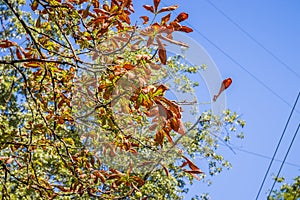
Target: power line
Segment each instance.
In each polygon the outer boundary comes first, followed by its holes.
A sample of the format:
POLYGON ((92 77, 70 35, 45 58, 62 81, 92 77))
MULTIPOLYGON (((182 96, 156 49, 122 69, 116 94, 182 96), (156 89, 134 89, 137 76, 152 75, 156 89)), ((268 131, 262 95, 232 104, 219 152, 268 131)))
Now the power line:
MULTIPOLYGON (((262 81, 249 71, 241 64, 237 61, 231 56, 222 49, 208 38, 194 27, 190 24, 191 23, 186 22, 187 25, 194 29, 194 31, 195 31, 207 41, 217 49, 224 55, 228 58, 234 63, 237 65, 244 71, 254 79, 261 85, 266 89, 272 93, 275 96, 283 102, 290 107, 292 107, 289 102, 288 102, 278 94, 271 88, 262 81)), ((297 109, 296 111, 298 113, 300 113, 297 109)))
MULTIPOLYGON (((241 64, 237 61, 231 56, 223 50, 213 42, 209 39, 206 36, 196 29, 193 29, 199 34, 212 45, 217 49, 224 55, 228 58, 234 63, 237 65, 244 71, 254 79, 261 85, 266 89, 268 90, 275 96, 290 107, 292 107, 289 102, 288 102, 278 94, 271 88, 249 71, 241 64)), ((189 23, 186 23, 193 28, 189 23)), ((299 111, 296 112, 300 113, 299 111)))
POLYGON ((270 50, 263 45, 262 43, 257 40, 247 31, 243 28, 236 22, 232 19, 223 11, 214 4, 209 0, 205 0, 213 7, 229 21, 234 25, 249 38, 254 42, 260 47, 264 50, 272 57, 288 70, 300 79, 300 75, 296 72, 287 64, 281 59, 277 56, 270 50))
MULTIPOLYGON (((230 147, 238 151, 251 155, 263 158, 270 160, 272 159, 271 157, 258 153, 251 151, 236 147, 230 147)), ((295 167, 300 168, 300 165, 289 162, 285 162, 285 164, 295 167)), ((283 161, 278 159, 274 159, 274 161, 276 161, 282 163, 283 161)), ((221 143, 220 145, 222 145, 221 143)))
POLYGON ((272 164, 276 155, 282 140, 288 125, 290 121, 292 115, 294 111, 298 101, 300 94, 300 93, 299 91, 297 98, 291 111, 287 121, 285 127, 281 136, 278 143, 274 153, 272 157, 271 161, 266 172, 260 187, 256 197, 256 200, 258 200, 258 198, 260 194, 264 184, 267 176, 271 167, 272 164))
MULTIPOLYGON (((279 176, 284 164, 287 157, 291 148, 296 137, 300 127, 300 125, 299 123, 296 131, 297 132, 295 132, 292 140, 286 153, 283 161, 277 174, 276 177, 280 177, 279 176)), ((269 198, 271 194, 276 183, 276 179, 275 178, 271 189, 268 196, 269 198)))
MULTIPOLYGON (((275 96, 283 102, 290 107, 292 107, 289 102, 288 102, 278 94, 271 88, 262 81, 249 71, 241 64, 237 61, 231 56, 222 49, 216 44, 203 34, 191 24, 188 22, 184 22, 189 26, 196 32, 201 36, 208 42, 218 50, 230 60, 238 66, 249 75, 254 79, 261 85, 275 96)), ((300 112, 297 110, 295 110, 296 112, 300 114, 300 112)), ((167 6, 164 2, 161 3, 167 6)), ((177 14, 176 11, 172 11, 176 14, 177 14)))

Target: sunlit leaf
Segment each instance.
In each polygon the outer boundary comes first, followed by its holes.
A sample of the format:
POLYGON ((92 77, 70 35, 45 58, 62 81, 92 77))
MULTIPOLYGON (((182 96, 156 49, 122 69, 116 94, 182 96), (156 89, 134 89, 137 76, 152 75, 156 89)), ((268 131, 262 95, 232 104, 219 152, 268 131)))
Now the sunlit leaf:
POLYGON ((139 18, 143 19, 144 23, 143 21, 143 24, 147 24, 149 20, 149 17, 147 16, 142 16, 139 18))
POLYGON ((157 11, 159 3, 160 3, 160 0, 154 0, 154 10, 157 11))
POLYGON ((158 52, 161 63, 165 65, 167 63, 167 59, 166 50, 164 49, 159 49, 158 52))
POLYGON ((153 6, 149 5, 143 5, 144 8, 149 11, 153 13, 154 13, 154 9, 153 6))
POLYGON ((188 33, 193 32, 193 29, 190 28, 186 26, 182 26, 179 30, 180 31, 188 33))
POLYGON ((172 5, 174 6, 165 7, 161 8, 158 12, 159 13, 163 12, 176 10, 178 7, 178 5, 172 5))
POLYGON ((180 13, 176 18, 175 21, 180 22, 181 22, 187 19, 188 18, 188 14, 184 12, 180 13))

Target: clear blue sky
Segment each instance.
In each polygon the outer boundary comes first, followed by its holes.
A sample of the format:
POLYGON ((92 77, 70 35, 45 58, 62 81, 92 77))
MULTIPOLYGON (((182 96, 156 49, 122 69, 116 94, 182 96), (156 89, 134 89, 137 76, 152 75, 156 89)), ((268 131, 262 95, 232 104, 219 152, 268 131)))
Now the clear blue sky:
MULTIPOLYGON (((297 95, 300 90, 300 78, 292 73, 241 31, 205 0, 187 0, 183 1, 161 0, 166 4, 170 5, 175 3, 180 5, 178 12, 186 11, 190 14, 188 22, 252 74, 280 96, 283 100, 276 96, 246 72, 239 66, 223 54, 197 32, 188 35, 205 48, 216 64, 224 78, 231 77, 234 81, 227 93, 227 107, 242 114, 248 125, 244 128, 245 139, 232 144, 244 150, 271 157, 274 152, 297 95), (284 99, 289 105, 283 102, 284 99)), ((249 1, 219 0, 210 0, 220 9, 264 46, 288 65, 295 72, 300 76, 300 2, 296 0, 255 0, 249 1)), ((201 182, 194 184, 190 189, 190 193, 186 196, 187 200, 193 195, 208 191, 213 200, 253 200, 256 196, 270 161, 265 158, 238 151, 234 154, 227 147, 221 147, 222 152, 226 159, 230 160, 233 165, 232 169, 224 172, 212 178, 213 184, 208 187, 201 182)), ((282 160, 294 133, 300 121, 300 101, 289 125, 276 158, 282 160)), ((300 132, 290 152, 286 162, 300 166, 300 132)), ((276 175, 281 163, 274 161, 259 199, 266 199, 266 195, 273 182, 272 175, 276 175)), ((281 174, 286 177, 287 182, 291 182, 291 178, 300 175, 300 167, 285 164, 281 174)), ((201 160, 195 160, 201 167, 201 160)), ((142 1, 148 3, 153 1, 142 1)))

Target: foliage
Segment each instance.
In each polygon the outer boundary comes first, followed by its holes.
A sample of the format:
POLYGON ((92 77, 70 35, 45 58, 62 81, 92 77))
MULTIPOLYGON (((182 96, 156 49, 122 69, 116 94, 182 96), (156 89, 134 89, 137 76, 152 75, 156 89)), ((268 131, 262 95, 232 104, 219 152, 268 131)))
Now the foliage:
MULTIPOLYGON (((192 122, 184 121, 182 115, 183 111, 179 103, 167 97, 168 87, 158 81, 168 76, 168 70, 178 73, 196 73, 200 67, 176 64, 177 57, 168 59, 164 42, 187 47, 184 43, 172 39, 172 32, 179 31, 188 33, 193 30, 180 23, 188 18, 188 13, 181 13, 171 21, 171 11, 177 9, 177 5, 159 8, 160 0, 154 0, 153 5, 142 6, 153 15, 153 22, 141 28, 131 22, 131 15, 134 11, 133 0, 114 0, 102 2, 95 0, 35 0, 28 2, 17 0, 0 0, 1 21, 0 44, 1 55, 0 66, 0 193, 1 199, 75 199, 181 199, 186 190, 186 180, 205 179, 206 174, 215 175, 231 164, 216 152, 220 140, 226 143, 230 138, 230 129, 233 133, 237 127, 245 125, 235 113, 226 110, 222 116, 214 116, 209 112, 204 112, 192 122), (192 160, 197 156, 208 162, 208 169, 200 169, 192 160), (159 15, 164 15, 159 22, 154 22, 159 15), (224 130, 225 134, 217 135, 224 130)), ((177 84, 186 92, 193 92, 192 87, 197 86, 186 78, 184 85, 177 84)), ((143 24, 149 23, 149 16, 142 16, 143 24)))
MULTIPOLYGON (((272 200, 295 200, 300 198, 300 177, 298 176, 294 178, 294 182, 291 184, 283 183, 280 188, 281 189, 272 192, 272 196, 271 196, 267 199, 272 200)), ((278 182, 282 182, 285 180, 282 178, 278 180, 276 181, 278 182)))

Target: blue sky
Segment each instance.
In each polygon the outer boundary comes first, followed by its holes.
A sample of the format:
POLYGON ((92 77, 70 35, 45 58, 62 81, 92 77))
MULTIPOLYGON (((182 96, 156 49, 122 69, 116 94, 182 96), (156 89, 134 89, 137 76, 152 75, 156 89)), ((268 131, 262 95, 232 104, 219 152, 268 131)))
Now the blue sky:
MULTIPOLYGON (((259 154, 268 157, 272 157, 287 120, 300 89, 300 24, 300 2, 296 0, 285 1, 281 0, 254 0, 250 1, 216 0, 210 0, 222 11, 256 40, 290 67, 296 74, 290 71, 240 30, 210 4, 205 0, 188 0, 182 1, 162 0, 165 4, 170 5, 175 3, 181 5, 177 12, 189 12, 188 22, 212 42, 208 41, 196 31, 188 35, 201 45, 209 54, 217 66, 223 78, 232 77, 233 85, 226 91, 227 107, 242 114, 248 125, 244 128, 245 136, 244 141, 233 141, 232 145, 244 150, 259 154), (240 64, 240 66, 222 53, 211 42, 240 64), (279 96, 274 95, 271 90, 279 96)), ((221 152, 233 164, 233 168, 212 178, 213 184, 208 187, 201 182, 194 184, 190 189, 190 193, 186 196, 188 200, 191 196, 205 192, 209 192, 213 200, 251 200, 255 199, 271 159, 269 159, 239 151, 234 154, 227 147, 221 147, 221 152)), ((294 143, 286 161, 298 166, 285 164, 280 175, 286 176, 286 182, 291 182, 293 177, 300 175, 300 137, 300 132, 294 143)), ((285 154, 300 121, 300 102, 299 102, 289 124, 275 159, 283 160, 285 154)), ((267 192, 271 188, 273 181, 272 176, 278 173, 281 162, 274 161, 266 180, 259 199, 266 199, 267 192)), ((195 161, 201 166, 201 160, 195 161)))

